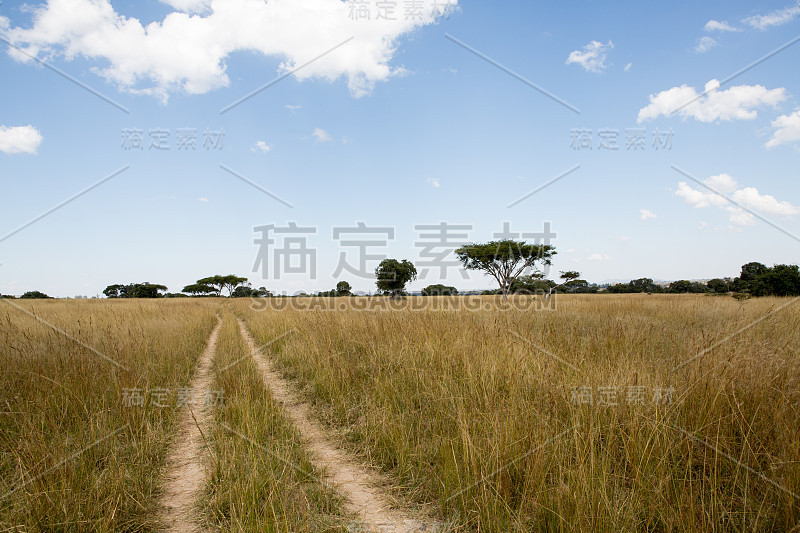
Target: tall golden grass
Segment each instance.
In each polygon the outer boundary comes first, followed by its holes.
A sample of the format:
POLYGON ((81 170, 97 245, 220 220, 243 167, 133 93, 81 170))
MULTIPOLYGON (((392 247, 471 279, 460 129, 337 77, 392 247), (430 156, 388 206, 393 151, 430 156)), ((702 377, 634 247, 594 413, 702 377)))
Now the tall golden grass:
POLYGON ((310 463, 300 437, 281 411, 281 406, 274 400, 241 336, 236 318, 225 310, 214 362, 214 390, 221 392, 222 404, 215 409, 215 426, 210 437, 212 465, 205 504, 206 521, 211 530, 229 532, 238 531, 295 533, 316 531, 345 532, 349 520, 341 513, 339 500, 333 488, 322 483, 322 473, 310 463))
POLYGON ((542 310, 518 301, 504 310, 498 299, 465 300, 409 297, 406 303, 352 298, 307 301, 249 300, 70 301, 0 302, 0 531, 151 531, 159 529, 158 501, 166 452, 174 436, 178 390, 190 383, 198 357, 220 313, 224 320, 214 363, 215 388, 223 391, 224 404, 216 409, 209 441, 213 461, 201 515, 211 530, 341 531, 347 527, 335 494, 321 484, 297 435, 269 394, 239 334, 233 314, 241 316, 262 345, 291 331, 269 347, 278 366, 314 402, 316 415, 336 428, 354 452, 388 473, 401 500, 436 505, 442 519, 464 531, 796 531, 800 522, 800 302, 776 297, 737 302, 730 298, 686 295, 578 295, 557 297, 554 309, 542 310), (145 406, 125 405, 133 389, 145 395, 145 406), (152 392, 166 389, 165 407, 156 406, 152 392))
POLYGON ((173 435, 177 390, 188 384, 206 340, 216 322, 215 303, 208 301, 0 301, 0 492, 0 531, 150 531, 158 527, 156 507, 165 452, 173 435), (138 389, 147 401, 145 406, 127 405, 138 389), (152 390, 168 390, 168 397, 158 396, 153 404, 152 390))
POLYGON ((800 306, 789 299, 765 298, 738 303, 731 298, 687 295, 560 295, 554 310, 500 309, 496 299, 486 299, 488 310, 447 309, 441 305, 407 305, 408 309, 365 312, 362 305, 337 299, 296 310, 282 301, 235 302, 234 306, 261 344, 294 330, 271 347, 282 373, 295 380, 317 407, 319 416, 346 433, 351 449, 395 477, 398 492, 415 501, 437 504, 442 516, 468 531, 796 531, 800 522, 800 306))

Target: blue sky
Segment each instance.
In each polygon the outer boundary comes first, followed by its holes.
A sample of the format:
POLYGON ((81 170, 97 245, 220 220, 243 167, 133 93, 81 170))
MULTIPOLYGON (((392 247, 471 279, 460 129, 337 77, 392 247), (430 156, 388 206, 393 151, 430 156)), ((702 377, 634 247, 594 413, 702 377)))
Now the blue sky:
MULTIPOLYGON (((374 279, 346 272, 333 277, 343 251, 348 265, 359 266, 358 247, 342 246, 350 239, 385 239, 386 245, 366 248, 368 254, 424 261, 425 240, 415 226, 445 223, 471 225, 467 241, 489 241, 508 221, 513 232, 540 232, 549 221, 558 253, 551 272, 576 269, 590 282, 647 277, 666 280, 737 275, 743 262, 797 263, 800 246, 800 165, 800 43, 792 44, 729 80, 731 76, 800 36, 800 7, 790 2, 610 3, 453 2, 440 10, 425 0, 421 14, 405 19, 407 4, 397 0, 394 20, 375 20, 376 2, 366 2, 370 20, 353 18, 349 3, 337 1, 184 0, 132 2, 64 0, 27 4, 5 0, 1 6, 0 173, 4 195, 0 215, 0 293, 20 294, 34 288, 55 296, 96 295, 111 283, 160 282, 175 291, 203 276, 233 272, 275 292, 327 290, 342 278, 359 290, 373 290, 374 279), (317 257, 316 271, 275 274, 275 250, 289 247, 282 235, 268 248, 268 275, 252 271, 259 251, 255 226, 289 224, 316 229, 304 238, 317 257), (333 228, 357 226, 394 228, 394 239, 372 235, 333 238, 333 228), (14 234, 7 235, 123 167, 122 172, 14 234), (178 150, 178 130, 195 129, 196 149, 178 150), (123 146, 125 130, 141 130, 143 150, 123 146), (219 111, 286 73, 286 77, 224 113, 219 111), (635 129, 644 129, 643 149, 625 148, 635 129), (509 208, 513 203, 577 165, 578 169, 509 208), (203 147, 206 132, 225 132, 219 145, 203 147), (601 130, 616 140, 617 150, 600 149, 601 130), (159 130, 168 133, 163 151, 149 146, 159 130), (511 70, 556 98, 551 98, 500 68, 511 70), (666 145, 652 145, 657 129, 666 145)), ((444 278, 437 267, 409 288, 444 282, 466 289, 491 287, 490 279, 474 272, 464 281, 458 268, 446 266, 444 278)))

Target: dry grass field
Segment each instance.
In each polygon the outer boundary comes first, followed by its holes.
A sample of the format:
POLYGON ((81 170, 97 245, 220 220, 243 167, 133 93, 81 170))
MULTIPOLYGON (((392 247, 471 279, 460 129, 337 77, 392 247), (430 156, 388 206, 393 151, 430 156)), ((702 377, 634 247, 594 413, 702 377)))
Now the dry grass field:
POLYGON ((236 305, 260 342, 293 331, 272 347, 284 373, 294 379, 318 407, 318 415, 344 432, 354 452, 396 477, 398 490, 414 502, 435 502, 443 516, 469 531, 786 531, 799 528, 800 516, 800 308, 788 299, 757 299, 740 304, 732 298, 678 295, 561 296, 554 310, 295 311, 236 305))
POLYGON ((139 531, 157 528, 156 500, 159 489, 159 474, 174 429, 177 391, 189 382, 197 359, 214 324, 216 304, 204 301, 187 304, 168 301, 141 300, 137 301, 74 301, 0 302, 0 508, 0 531, 139 531), (138 405, 139 394, 145 398, 145 405, 138 405))
POLYGON ((479 532, 546 531, 799 531, 800 519, 800 306, 790 299, 764 298, 738 302, 728 296, 644 295, 560 295, 552 306, 511 305, 486 296, 478 307, 447 299, 410 297, 404 303, 366 306, 358 298, 303 301, 233 299, 0 302, 0 531, 156 531, 164 529, 162 499, 170 468, 165 459, 176 444, 177 420, 187 412, 179 399, 192 380, 212 329, 222 320, 211 368, 209 427, 203 434, 206 479, 192 508, 201 531, 361 531, 306 446, 306 441, 257 369, 258 357, 266 358, 311 406, 311 413, 348 454, 381 477, 381 491, 395 498, 397 510, 424 510, 438 522, 425 530, 479 532), (262 349, 252 355, 239 331, 240 318, 262 349))

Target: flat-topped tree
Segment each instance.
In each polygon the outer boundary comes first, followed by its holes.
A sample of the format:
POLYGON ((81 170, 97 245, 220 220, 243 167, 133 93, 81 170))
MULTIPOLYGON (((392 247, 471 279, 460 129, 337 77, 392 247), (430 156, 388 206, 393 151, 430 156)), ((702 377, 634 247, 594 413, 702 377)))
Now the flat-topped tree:
POLYGON ((533 270, 536 274, 541 273, 539 266, 551 265, 551 256, 556 254, 555 248, 550 245, 529 244, 523 241, 505 240, 501 240, 480 244, 469 244, 459 248, 454 252, 467 270, 479 270, 492 277, 498 282, 504 300, 506 299, 512 284, 516 279, 528 270, 533 270))
POLYGON ((208 285, 197 283, 185 286, 181 291, 195 296, 202 295, 208 295, 213 293, 217 293, 217 289, 208 285))
POLYGON ((223 289, 228 291, 228 296, 232 295, 237 286, 244 284, 248 279, 245 277, 238 277, 234 275, 216 275, 213 276, 197 280, 197 285, 207 285, 213 287, 218 295, 220 295, 223 289))
MULTIPOLYGON (((579 279, 581 274, 577 271, 560 271, 560 278, 564 281, 559 285, 564 287, 566 291, 573 291, 587 287, 589 283, 584 280, 579 279)), ((652 285, 652 280, 650 280, 650 284, 652 285)))

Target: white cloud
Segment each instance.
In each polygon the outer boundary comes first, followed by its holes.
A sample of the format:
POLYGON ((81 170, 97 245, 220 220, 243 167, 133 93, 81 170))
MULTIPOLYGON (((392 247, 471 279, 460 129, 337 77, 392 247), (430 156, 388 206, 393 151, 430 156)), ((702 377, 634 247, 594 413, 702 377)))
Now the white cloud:
POLYGON ((712 176, 704 180, 709 187, 724 194, 730 194, 736 191, 738 187, 738 182, 727 173, 723 173, 718 175, 712 176))
POLYGON ((316 127, 312 134, 319 142, 328 142, 332 141, 332 137, 324 129, 316 127))
POLYGON ((656 214, 646 209, 642 208, 641 210, 640 208, 640 220, 646 220, 658 218, 656 214))
POLYGON ((440 186, 440 182, 435 178, 429 177, 427 180, 427 182, 435 188, 439 188, 440 186))
POLYGON ((705 94, 699 94, 695 88, 683 85, 649 96, 650 104, 638 111, 638 122, 656 118, 662 115, 668 116, 678 109, 677 113, 684 119, 691 118, 703 122, 712 122, 718 120, 748 120, 757 118, 757 107, 776 106, 787 98, 786 88, 768 89, 760 85, 746 85, 734 86, 724 90, 719 90, 719 81, 713 78, 705 86, 705 94))
POLYGON ((564 253, 568 253, 570 254, 575 252, 576 251, 572 248, 570 248, 564 253))
POLYGON ((620 243, 624 245, 627 245, 630 241, 630 237, 628 236, 620 236, 619 239, 620 243))
MULTIPOLYGON (((761 194, 755 187, 740 187, 737 181, 727 174, 723 173, 703 180, 706 185, 718 192, 726 195, 732 200, 743 207, 769 215, 784 216, 800 215, 800 208, 785 201, 780 201, 770 195, 761 194)), ((704 188, 694 188, 685 182, 679 182, 676 196, 681 197, 687 204, 696 208, 704 208, 712 206, 725 210, 730 214, 730 223, 736 226, 750 225, 754 223, 753 215, 735 205, 722 196, 704 188)), ((703 223, 700 228, 706 227, 703 223)))
POLYGON ((0 126, 0 151, 8 154, 23 153, 36 154, 37 148, 42 143, 43 138, 39 131, 31 125, 14 127, 0 126))
POLYGON ((630 62, 626 64, 624 68, 624 71, 627 72, 631 69, 632 65, 630 62))
POLYGON ((160 0, 164 3, 169 5, 180 12, 189 13, 206 13, 210 11, 211 0, 160 0))
POLYGON ((782 115, 771 122, 771 126, 776 129, 771 138, 766 144, 767 148, 772 148, 782 144, 796 142, 800 141, 800 107, 795 112, 789 115, 782 115))
POLYGON ((269 144, 264 141, 259 140, 255 144, 251 149, 253 151, 259 150, 262 153, 266 153, 270 151, 271 150, 271 146, 269 144))
POLYGON ((757 15, 743 19, 742 22, 749 25, 754 28, 761 30, 765 30, 772 26, 778 26, 786 23, 799 16, 800 16, 800 5, 794 5, 783 9, 777 10, 765 15, 757 15))
POLYGON ((198 198, 199 203, 200 202, 207 203, 209 202, 209 199, 204 197, 200 197, 202 198, 198 198))
POLYGON ((698 227, 698 230, 703 230, 706 226, 707 228, 707 222, 703 221, 701 221, 698 227))
MULTIPOLYGON (((351 94, 356 97, 368 95, 375 84, 405 72, 403 68, 390 65, 400 37, 437 20, 442 14, 442 0, 422 0, 422 19, 373 20, 368 23, 351 19, 349 3, 338 0, 271 1, 253 0, 169 0, 169 4, 181 9, 144 26, 139 19, 118 14, 108 0, 48 0, 47 4, 33 9, 33 25, 29 28, 11 27, 7 18, 0 17, 0 35, 28 53, 44 58, 60 55, 69 60, 80 57, 98 62, 93 71, 127 92, 155 95, 165 101, 170 93, 180 91, 190 94, 200 94, 230 85, 225 60, 235 52, 248 51, 283 59, 278 70, 288 72, 310 61, 351 37, 352 41, 307 65, 292 75, 297 79, 321 78, 330 81, 346 76, 351 94), (208 12, 204 15, 192 14, 200 9, 208 12)), ((33 61, 10 48, 13 59, 25 62, 33 61)), ((457 0, 447 0, 449 11, 455 9, 457 0)))
POLYGON ((698 43, 695 48, 695 52, 701 54, 706 52, 717 45, 718 43, 715 39, 709 36, 704 36, 699 39, 698 43))
POLYGON ((576 50, 571 52, 565 64, 576 63, 583 67, 586 71, 599 73, 607 67, 606 62, 608 51, 614 47, 613 42, 609 40, 606 45, 598 41, 592 41, 583 47, 583 51, 576 50))
POLYGON ((591 261, 608 260, 610 259, 610 256, 607 254, 593 253, 586 258, 591 261))
POLYGON ((726 21, 718 21, 712 19, 707 22, 704 28, 707 31, 733 32, 738 32, 743 31, 739 28, 733 27, 726 21))
POLYGON ((288 103, 285 107, 294 113, 296 111, 302 109, 302 105, 288 105, 288 103))

